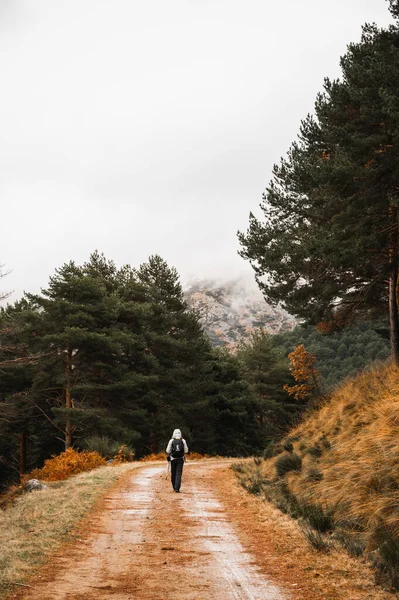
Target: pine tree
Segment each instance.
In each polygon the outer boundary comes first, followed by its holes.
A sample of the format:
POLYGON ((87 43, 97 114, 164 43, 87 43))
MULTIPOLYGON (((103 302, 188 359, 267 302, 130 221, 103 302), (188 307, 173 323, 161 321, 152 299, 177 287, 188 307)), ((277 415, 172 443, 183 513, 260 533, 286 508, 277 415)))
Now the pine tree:
POLYGON ((135 446, 138 456, 164 448, 172 430, 180 426, 194 449, 210 453, 247 454, 263 446, 257 419, 257 403, 242 376, 237 359, 231 355, 213 350, 201 327, 198 315, 187 306, 177 272, 159 257, 152 257, 137 270, 127 265, 120 268, 96 251, 82 267, 70 262, 58 268, 41 294, 27 294, 25 299, 0 314, 0 363, 7 352, 7 366, 0 380, 0 474, 10 477, 10 460, 17 470, 20 456, 20 471, 40 465, 50 455, 72 445, 83 448, 95 436, 107 436, 111 442, 119 441, 135 446))
POLYGON ((41 347, 47 358, 41 362, 40 369, 33 382, 32 391, 38 402, 44 396, 51 407, 51 413, 46 415, 63 434, 66 449, 72 444, 74 439, 90 433, 110 434, 114 437, 129 435, 117 417, 124 378, 128 366, 127 348, 132 345, 133 332, 122 328, 118 322, 120 313, 120 300, 117 293, 116 272, 104 272, 102 268, 107 265, 104 260, 99 270, 97 255, 94 260, 82 267, 69 263, 58 269, 55 276, 51 277, 49 287, 39 295, 28 295, 30 302, 40 311, 41 319, 37 333, 41 347))
MULTIPOLYGON (((203 331, 198 317, 187 305, 176 269, 169 266, 159 255, 150 257, 147 263, 142 264, 137 271, 137 279, 145 288, 146 299, 151 311, 150 324, 147 334, 147 342, 148 350, 157 364, 155 371, 157 383, 153 390, 152 399, 147 401, 146 408, 149 418, 149 428, 146 432, 147 448, 156 451, 162 448, 178 422, 182 428, 188 423, 186 418, 188 407, 192 407, 197 402, 199 386, 197 385, 202 373, 204 363, 211 351, 210 344, 203 331)), ((186 436, 190 439, 190 430, 186 436)))
MULTIPOLYGON (((325 80, 324 92, 318 96, 315 107, 315 117, 309 116, 302 123, 298 141, 293 144, 286 159, 274 167, 272 180, 264 196, 262 207, 265 217, 263 223, 251 214, 248 233, 238 235, 243 248, 241 255, 252 262, 259 285, 270 302, 282 302, 289 311, 311 322, 330 319, 341 325, 349 321, 355 314, 372 314, 389 305, 392 354, 395 361, 399 362, 398 270, 399 252, 398 234, 399 146, 399 111, 397 82, 399 75, 399 31, 396 25, 386 30, 380 30, 374 25, 365 25, 360 43, 350 45, 346 54, 341 60, 342 80, 335 81, 325 80)), ((391 2, 391 9, 397 16, 397 2, 391 2)))
MULTIPOLYGON (((40 427, 41 413, 31 402, 30 390, 36 369, 42 355, 34 346, 27 322, 37 317, 24 299, 4 308, 0 314, 0 367, 1 371, 0 386, 0 479, 6 479, 13 473, 24 474, 29 467, 34 465, 34 457, 39 458, 40 450, 36 443, 40 427), (29 457, 27 449, 29 443, 29 457)), ((43 428, 45 434, 46 427, 43 428)))
POLYGON ((289 369, 289 364, 285 355, 284 348, 276 346, 275 342, 271 336, 262 330, 255 330, 247 341, 239 345, 237 357, 241 365, 243 376, 255 398, 255 415, 263 436, 263 447, 280 436, 292 423, 295 417, 303 410, 304 404, 300 402, 292 402, 284 388, 292 382, 289 369))
POLYGON ((193 447, 196 451, 213 455, 218 454, 230 456, 245 456, 261 451, 263 447, 262 431, 257 420, 257 403, 247 383, 243 377, 238 359, 227 350, 223 348, 216 348, 211 351, 203 365, 203 369, 196 380, 197 399, 194 403, 186 407, 187 412, 186 419, 194 441, 193 447))

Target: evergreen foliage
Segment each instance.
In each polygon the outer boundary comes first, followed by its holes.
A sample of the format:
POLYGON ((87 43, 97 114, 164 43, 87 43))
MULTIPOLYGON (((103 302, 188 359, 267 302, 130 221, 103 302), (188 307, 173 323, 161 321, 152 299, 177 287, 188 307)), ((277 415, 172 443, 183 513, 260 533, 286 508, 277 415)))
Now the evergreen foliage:
POLYGON ((290 426, 305 407, 305 403, 292 401, 284 387, 293 383, 284 347, 277 345, 273 337, 262 330, 255 330, 250 337, 238 346, 237 357, 241 364, 243 376, 255 398, 256 419, 259 424, 263 441, 263 447, 280 437, 290 426))
POLYGON ((361 322, 328 335, 324 335, 312 326, 298 327, 291 331, 280 335, 273 338, 274 343, 278 346, 282 345, 286 354, 292 352, 294 348, 302 344, 316 357, 317 361, 316 365, 321 375, 321 386, 323 392, 328 392, 341 381, 354 375, 375 361, 385 361, 389 356, 389 342, 385 335, 386 328, 378 322, 361 322))
POLYGON ((246 455, 262 450, 264 439, 259 421, 259 402, 242 376, 239 360, 226 352, 213 349, 200 324, 196 313, 187 307, 177 272, 158 256, 153 256, 136 270, 126 265, 120 269, 96 251, 81 267, 70 261, 57 270, 41 294, 27 294, 23 300, 3 309, 0 314, 0 359, 3 371, 0 384, 0 475, 6 480, 42 464, 48 457, 71 447, 84 448, 98 440, 134 448, 136 457, 163 450, 174 427, 182 428, 192 449, 210 454, 246 455))
POLYGON ((0 384, 0 477, 6 481, 42 464, 45 459, 71 446, 82 449, 95 440, 109 440, 109 444, 133 448, 137 457, 163 450, 174 426, 182 428, 193 450, 209 454, 244 455, 262 452, 265 447, 273 447, 305 408, 305 402, 291 399, 284 388, 293 384, 287 355, 301 343, 317 358, 317 366, 323 375, 325 391, 338 380, 377 358, 385 358, 388 352, 384 324, 363 324, 325 336, 312 327, 303 327, 277 337, 256 330, 247 343, 239 345, 236 356, 221 348, 212 348, 200 325, 197 314, 187 307, 176 270, 156 255, 137 269, 126 266, 119 268, 96 251, 84 265, 68 263, 57 270, 41 294, 27 294, 25 298, 3 309, 0 314, 0 361, 2 365, 0 384))
MULTIPOLYGON (((299 138, 292 145, 286 158, 274 167, 272 180, 264 195, 261 207, 265 219, 261 221, 251 214, 247 234, 239 233, 243 257, 251 262, 259 285, 268 301, 273 303, 282 302, 286 309, 312 323, 327 321, 341 326, 360 314, 379 313, 389 305, 392 357, 399 363, 399 321, 397 299, 398 294, 399 234, 398 192, 399 188, 399 107, 398 103, 399 57, 399 30, 397 25, 382 30, 373 25, 365 25, 360 43, 349 45, 347 53, 341 58, 342 78, 335 81, 325 80, 324 91, 317 97, 314 116, 310 114, 301 124, 299 138)), ((391 1, 391 12, 398 17, 397 1, 391 1)))

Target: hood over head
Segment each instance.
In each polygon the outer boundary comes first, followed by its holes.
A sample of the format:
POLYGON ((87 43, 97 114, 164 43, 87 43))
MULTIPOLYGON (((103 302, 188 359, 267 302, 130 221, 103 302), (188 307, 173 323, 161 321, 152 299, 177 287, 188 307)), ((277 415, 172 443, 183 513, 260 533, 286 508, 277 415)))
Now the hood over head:
POLYGON ((175 429, 173 433, 173 436, 171 436, 175 439, 181 439, 182 437, 181 430, 179 429, 175 429))

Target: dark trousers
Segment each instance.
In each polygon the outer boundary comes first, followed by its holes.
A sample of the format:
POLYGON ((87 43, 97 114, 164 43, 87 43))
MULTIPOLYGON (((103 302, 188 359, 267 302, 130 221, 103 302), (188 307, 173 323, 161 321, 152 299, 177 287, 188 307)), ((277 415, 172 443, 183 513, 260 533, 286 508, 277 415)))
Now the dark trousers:
POLYGON ((183 458, 179 458, 171 460, 171 479, 172 485, 174 490, 180 490, 184 460, 183 458))

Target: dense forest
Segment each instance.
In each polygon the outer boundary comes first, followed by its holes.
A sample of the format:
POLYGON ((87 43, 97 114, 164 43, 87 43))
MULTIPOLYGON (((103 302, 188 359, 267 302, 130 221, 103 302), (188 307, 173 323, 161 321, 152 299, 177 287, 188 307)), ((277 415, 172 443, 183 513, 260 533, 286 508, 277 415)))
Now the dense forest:
MULTIPOLYGON (((292 406, 279 381, 275 381, 276 397, 265 400, 265 395, 256 391, 256 376, 248 374, 251 369, 248 347, 239 357, 212 347, 199 322, 198 315, 187 306, 177 272, 158 256, 153 256, 137 269, 127 266, 118 269, 113 262, 96 252, 81 267, 71 262, 58 269, 41 294, 26 294, 24 298, 3 308, 0 315, 1 354, 0 407, 0 476, 4 482, 43 463, 44 459, 71 446, 78 448, 117 447, 123 444, 132 449, 137 457, 164 449, 173 429, 181 427, 192 449, 202 453, 229 455, 244 455, 261 451, 272 435, 287 429, 289 418, 302 410, 299 405, 292 406), (282 405, 281 411, 275 414, 275 405, 282 405)), ((259 350, 267 353, 272 364, 281 362, 281 355, 269 350, 268 343, 259 350)), ((283 368, 283 381, 291 379, 286 363, 283 368)))
POLYGON ((300 343, 315 355, 325 389, 375 359, 387 357, 387 341, 370 325, 365 324, 328 336, 318 333, 314 327, 299 328, 277 337, 257 330, 232 353, 225 349, 213 348, 200 323, 198 314, 187 306, 177 272, 158 256, 154 256, 136 269, 129 266, 119 268, 96 251, 85 264, 67 263, 57 270, 41 294, 27 294, 20 300, 3 308, 0 315, 1 354, 0 405, 0 475, 4 484, 40 464, 48 457, 70 447, 95 449, 110 457, 122 444, 137 457, 163 450, 173 429, 177 426, 183 430, 192 450, 213 455, 246 455, 260 452, 287 431, 306 407, 306 401, 293 399, 284 387, 293 383, 288 354, 300 343))
MULTIPOLYGON (((350 45, 341 60, 342 78, 335 81, 325 80, 324 91, 316 98, 315 113, 302 121, 298 139, 275 168, 261 205, 263 221, 251 214, 248 231, 239 235, 242 257, 250 262, 263 295, 272 306, 280 305, 301 320, 303 326, 273 337, 259 330, 232 352, 212 346, 201 325, 199 315, 187 305, 177 271, 156 254, 138 268, 127 265, 120 268, 97 251, 82 266, 71 262, 59 267, 40 294, 26 294, 21 300, 3 307, 0 314, 0 479, 5 484, 66 448, 104 448, 129 447, 137 457, 163 450, 174 427, 181 428, 192 450, 213 455, 246 455, 261 452, 269 443, 283 434, 307 407, 307 399, 292 396, 293 370, 287 355, 300 346, 314 359, 319 374, 321 393, 328 393, 337 383, 375 361, 389 357, 389 338, 392 358, 399 364, 399 84, 399 29, 397 24, 385 29, 366 24, 360 43, 350 45)), ((395 19, 399 19, 399 1, 390 0, 390 10, 395 19)))
POLYGON ((322 333, 315 327, 310 325, 296 328, 291 331, 274 337, 273 342, 278 347, 282 346, 285 354, 292 352, 294 348, 302 344, 317 360, 316 364, 321 376, 320 380, 323 391, 328 393, 335 386, 347 378, 353 376, 366 367, 376 362, 388 360, 389 354, 389 334, 387 324, 378 322, 361 321, 353 325, 327 335, 322 333))

